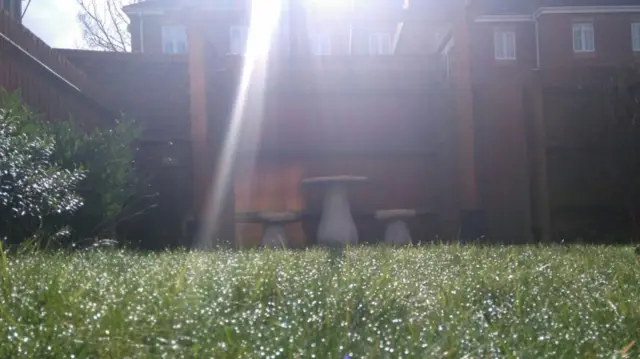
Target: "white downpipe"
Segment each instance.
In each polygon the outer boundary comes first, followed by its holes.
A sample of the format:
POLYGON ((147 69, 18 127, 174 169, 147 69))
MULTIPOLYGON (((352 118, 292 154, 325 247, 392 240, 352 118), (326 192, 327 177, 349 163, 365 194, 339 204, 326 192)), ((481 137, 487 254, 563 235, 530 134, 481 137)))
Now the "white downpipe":
POLYGON ((139 25, 140 43, 140 52, 143 52, 144 54, 144 38, 143 27, 144 29, 143 22, 143 18, 142 13, 139 13, 139 25))
POLYGON ((540 69, 541 65, 540 47, 539 26, 539 20, 537 16, 535 18, 535 32, 536 52, 536 65, 537 69, 540 69))
POLYGON ((352 49, 353 31, 353 24, 350 24, 349 35, 348 48, 349 46, 348 53, 350 55, 352 55, 352 49))

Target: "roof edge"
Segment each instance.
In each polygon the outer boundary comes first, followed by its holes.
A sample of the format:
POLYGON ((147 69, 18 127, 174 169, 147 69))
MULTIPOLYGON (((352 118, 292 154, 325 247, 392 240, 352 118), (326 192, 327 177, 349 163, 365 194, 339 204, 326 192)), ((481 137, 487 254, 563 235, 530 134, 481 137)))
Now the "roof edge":
POLYGON ((150 14, 161 14, 168 10, 177 10, 183 8, 184 4, 180 1, 167 4, 166 2, 150 1, 141 2, 130 4, 122 7, 122 11, 127 15, 150 14))
POLYGON ((542 15, 553 14, 578 14, 617 13, 640 13, 640 5, 609 5, 593 6, 580 5, 576 6, 548 6, 540 7, 532 13, 510 14, 485 14, 474 17, 474 22, 480 23, 485 22, 523 22, 534 21, 542 15))
POLYGON ((623 13, 640 12, 640 5, 600 5, 598 6, 553 6, 541 7, 533 14, 535 18, 545 14, 558 14, 569 13, 576 14, 587 13, 585 14, 594 13, 623 13))

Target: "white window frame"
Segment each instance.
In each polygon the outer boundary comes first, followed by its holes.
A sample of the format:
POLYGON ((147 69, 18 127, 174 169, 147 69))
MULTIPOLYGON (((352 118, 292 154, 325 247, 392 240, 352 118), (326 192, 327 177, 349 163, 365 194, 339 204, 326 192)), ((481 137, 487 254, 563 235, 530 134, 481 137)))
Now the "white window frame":
POLYGON ((494 58, 497 60, 516 60, 517 56, 517 46, 516 31, 513 29, 494 29, 494 58))
POLYGON ((230 27, 229 32, 229 53, 236 55, 245 55, 247 50, 247 46, 249 34, 249 27, 242 25, 235 25, 230 27))
POLYGON ((163 53, 168 54, 182 54, 187 53, 188 49, 188 40, 186 28, 185 26, 177 25, 171 25, 167 26, 162 26, 162 49, 163 53))
POLYGON ((330 34, 326 33, 315 33, 311 35, 309 40, 310 44, 310 50, 313 55, 320 56, 330 56, 332 53, 332 47, 331 38, 330 34))
POLYGON ((392 48, 392 41, 390 33, 382 32, 369 33, 369 55, 376 56, 380 56, 391 55, 393 51, 392 48))
POLYGON ((577 22, 572 24, 572 37, 573 51, 576 53, 592 53, 596 51, 595 42, 595 31, 593 23, 587 22, 577 22))
POLYGON ((632 49, 635 52, 640 52, 640 22, 632 22, 631 27, 632 49))

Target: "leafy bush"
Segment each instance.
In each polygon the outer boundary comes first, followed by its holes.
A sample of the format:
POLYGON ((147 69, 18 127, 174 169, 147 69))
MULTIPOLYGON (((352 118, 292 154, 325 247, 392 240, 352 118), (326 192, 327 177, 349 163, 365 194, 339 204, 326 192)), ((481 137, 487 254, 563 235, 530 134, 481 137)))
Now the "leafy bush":
POLYGON ((75 191, 77 184, 84 179, 84 172, 74 164, 63 168, 53 159, 56 146, 55 137, 41 126, 38 118, 22 104, 17 95, 9 95, 4 91, 0 96, 0 217, 1 223, 0 234, 13 240, 20 239, 32 234, 40 228, 44 217, 55 215, 70 215, 83 205, 82 199, 75 191))
POLYGON ((117 224, 152 206, 148 183, 139 176, 135 169, 135 142, 140 133, 140 127, 132 120, 116 121, 112 128, 95 128, 88 130, 72 119, 51 123, 44 121, 23 105, 17 93, 11 94, 0 91, 0 112, 4 121, 0 126, 0 171, 2 175, 0 185, 0 218, 5 222, 0 231, 10 228, 9 232, 0 232, 6 236, 11 236, 14 242, 36 234, 47 241, 62 230, 70 229, 68 240, 93 239, 102 236, 114 237, 117 224))
POLYGON ((150 200, 154 197, 150 195, 148 182, 142 179, 135 168, 135 143, 140 133, 140 128, 134 121, 128 120, 117 121, 111 129, 96 128, 89 132, 85 131, 78 123, 68 120, 51 125, 56 141, 54 157, 65 169, 80 165, 87 172, 85 178, 78 184, 77 191, 85 201, 84 206, 65 220, 74 230, 74 237, 84 239, 99 236, 113 236, 117 224, 122 220, 135 214, 151 205, 150 200))

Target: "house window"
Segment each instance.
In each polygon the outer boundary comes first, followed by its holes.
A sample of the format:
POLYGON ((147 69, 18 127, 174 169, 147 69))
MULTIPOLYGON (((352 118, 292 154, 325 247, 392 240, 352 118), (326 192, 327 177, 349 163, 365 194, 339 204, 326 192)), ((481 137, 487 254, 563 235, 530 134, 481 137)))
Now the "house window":
POLYGON ((163 52, 169 54, 181 54, 187 52, 187 37, 186 28, 183 26, 162 26, 162 34, 163 52))
POLYGON ((313 55, 317 55, 322 56, 331 55, 332 50, 331 45, 331 39, 330 35, 326 34, 314 34, 310 36, 310 40, 311 52, 313 55))
POLYGON ((593 24, 589 23, 574 23, 573 26, 573 50, 578 53, 583 52, 595 52, 594 29, 593 24))
POLYGON ((232 26, 230 29, 230 54, 243 55, 247 52, 246 51, 249 31, 247 26, 232 26))
POLYGON ((391 38, 390 34, 386 33, 372 33, 369 37, 369 55, 391 55, 391 38))
POLYGON ((511 30, 496 30, 494 33, 494 54, 496 60, 516 60, 516 38, 515 31, 511 30))
POLYGON ((447 79, 450 78, 454 60, 453 56, 455 45, 455 41, 452 37, 444 47, 441 53, 445 74, 447 79))
POLYGON ((13 18, 20 21, 21 19, 21 0, 3 0, 2 5, 0 8, 4 8, 13 18))
POLYGON ((636 22, 631 24, 632 42, 632 47, 634 52, 640 52, 640 22, 636 22))

